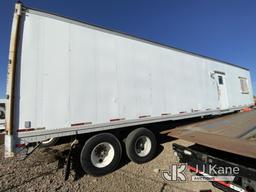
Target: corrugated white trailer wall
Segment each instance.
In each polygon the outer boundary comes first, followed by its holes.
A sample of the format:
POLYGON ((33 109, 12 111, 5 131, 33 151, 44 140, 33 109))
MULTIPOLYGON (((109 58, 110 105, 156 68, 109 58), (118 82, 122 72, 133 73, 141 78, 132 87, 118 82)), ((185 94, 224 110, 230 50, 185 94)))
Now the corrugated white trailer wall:
POLYGON ((43 127, 50 129, 69 127, 73 124, 84 122, 105 123, 117 118, 137 119, 141 116, 157 117, 166 113, 175 115, 184 112, 188 113, 194 110, 204 111, 221 107, 218 94, 217 80, 211 77, 214 71, 225 73, 225 83, 228 103, 226 108, 249 105, 253 104, 252 89, 249 71, 244 69, 206 58, 130 37, 74 21, 32 10, 27 10, 26 16, 23 16, 22 29, 23 33, 20 44, 16 75, 15 102, 15 111, 14 122, 15 128, 25 128, 25 121, 30 121, 33 128, 43 127), (247 78, 249 89, 249 94, 242 94, 239 76, 247 78))

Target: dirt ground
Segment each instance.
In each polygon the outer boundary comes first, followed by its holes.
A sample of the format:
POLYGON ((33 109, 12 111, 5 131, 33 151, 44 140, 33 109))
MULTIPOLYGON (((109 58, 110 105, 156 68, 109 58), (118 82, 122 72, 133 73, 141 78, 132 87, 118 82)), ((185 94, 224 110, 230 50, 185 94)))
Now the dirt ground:
MULTIPOLYGON (((62 166, 63 158, 63 154, 68 153, 69 144, 64 144, 46 149, 37 149, 33 154, 23 161, 12 158, 12 159, 3 159, 4 147, 0 144, 0 192, 5 191, 48 191, 61 191, 65 192, 74 191, 109 191, 113 192, 126 191, 140 191, 151 192, 155 191, 164 192, 164 191, 177 192, 183 191, 187 192, 210 191, 217 192, 219 191, 208 182, 194 182, 188 181, 183 183, 166 181, 161 177, 163 170, 169 170, 169 165, 179 162, 172 149, 172 143, 177 143, 186 146, 192 145, 191 143, 181 140, 173 140, 169 137, 162 135, 159 136, 158 140, 160 144, 157 156, 150 162, 140 165, 130 162, 126 156, 124 155, 119 167, 113 173, 100 177, 93 177, 83 173, 79 164, 79 159, 73 159, 73 167, 71 173, 71 175, 67 181, 64 181, 63 172, 63 168, 57 168, 62 166)), ((174 127, 190 124, 208 120, 201 120, 200 118, 181 122, 176 124, 172 123, 174 127)), ((224 119, 227 123, 227 118, 238 115, 240 114, 235 114, 227 116, 219 117, 217 119, 224 119)), ((187 178, 191 178, 192 174, 193 173, 187 172, 187 178)), ((250 140, 256 141, 256 136, 252 136, 250 140)), ((79 158, 79 151, 75 152, 79 158)))
MULTIPOLYGON (((129 161, 125 156, 119 168, 114 172, 105 176, 99 177, 93 177, 78 171, 71 171, 71 175, 67 181, 64 181, 62 173, 63 169, 57 169, 59 161, 62 158, 61 153, 67 149, 67 145, 62 145, 47 149, 39 149, 33 153, 30 157, 23 161, 15 159, 3 159, 3 145, 0 146, 0 191, 61 191, 65 192, 72 191, 109 191, 113 192, 126 191, 157 191, 161 192, 165 191, 176 192, 183 191, 187 192, 205 190, 219 191, 207 182, 188 182, 184 183, 172 182, 167 182, 162 179, 161 174, 161 170, 168 170, 170 165, 178 161, 174 155, 172 149, 172 144, 173 142, 188 146, 190 143, 180 140, 174 141, 166 141, 161 144, 158 156, 154 159, 146 164, 138 165, 129 161)), ((79 166, 74 168, 79 171, 79 166)), ((191 172, 187 174, 191 177, 191 172)))

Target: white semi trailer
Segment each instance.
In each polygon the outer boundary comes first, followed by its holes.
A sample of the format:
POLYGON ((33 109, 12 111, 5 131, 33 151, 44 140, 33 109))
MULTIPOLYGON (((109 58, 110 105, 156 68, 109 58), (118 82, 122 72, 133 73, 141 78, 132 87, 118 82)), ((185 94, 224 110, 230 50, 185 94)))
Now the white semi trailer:
POLYGON ((152 159, 156 148, 155 129, 149 129, 149 124, 159 122, 211 115, 216 115, 233 112, 253 105, 253 96, 250 73, 247 69, 228 63, 150 41, 82 22, 25 7, 19 2, 16 6, 13 21, 10 46, 7 93, 7 118, 5 142, 5 157, 12 157, 24 147, 30 147, 47 139, 68 136, 76 136, 84 146, 81 152, 81 163, 85 172, 95 175, 101 175, 113 170, 118 164, 122 156, 122 149, 121 144, 125 139, 126 153, 131 160, 137 163, 143 163, 152 159))

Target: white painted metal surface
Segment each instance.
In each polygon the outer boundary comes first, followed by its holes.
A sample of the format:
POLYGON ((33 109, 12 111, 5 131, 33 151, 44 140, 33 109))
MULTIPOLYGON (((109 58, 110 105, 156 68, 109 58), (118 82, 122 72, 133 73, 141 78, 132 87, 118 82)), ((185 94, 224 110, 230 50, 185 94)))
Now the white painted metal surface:
POLYGON ((89 26, 75 24, 71 22, 64 21, 57 17, 48 17, 39 12, 28 11, 24 17, 23 31, 20 64, 20 75, 17 79, 16 98, 20 98, 16 102, 15 128, 25 128, 25 122, 30 121, 32 128, 44 127, 50 129, 69 127, 73 124, 84 122, 91 122, 95 124, 108 122, 112 119, 123 118, 127 120, 136 119, 140 116, 149 115, 153 117, 166 113, 175 114, 197 110, 215 109, 219 107, 224 109, 242 105, 248 105, 253 103, 251 85, 249 94, 241 94, 239 77, 245 77, 250 81, 249 71, 229 65, 197 56, 143 42, 107 32, 89 26), (220 100, 218 100, 218 90, 216 80, 210 76, 215 71, 225 72, 225 88, 220 88, 220 100))
MULTIPOLYGON (((96 127, 111 129, 110 119, 122 119, 123 124, 140 124, 150 122, 157 122, 170 119, 178 119, 216 113, 216 111, 223 109, 237 109, 253 104, 252 88, 249 71, 229 64, 153 43, 86 24, 42 12, 27 9, 23 14, 20 33, 19 52, 17 63, 15 84, 14 129, 33 128, 45 128, 45 131, 36 131, 42 136, 39 140, 50 138, 49 132, 56 135, 67 130, 65 134, 78 134, 73 132, 76 128, 70 125, 91 122, 91 130, 96 127), (240 77, 248 79, 249 93, 245 94, 241 93, 240 77), (223 74, 224 86, 220 87, 217 77, 220 73, 223 74), (144 121, 138 117, 147 116, 144 121)), ((89 132, 81 129, 81 133, 89 132)), ((37 137, 31 140, 38 141, 37 137)))

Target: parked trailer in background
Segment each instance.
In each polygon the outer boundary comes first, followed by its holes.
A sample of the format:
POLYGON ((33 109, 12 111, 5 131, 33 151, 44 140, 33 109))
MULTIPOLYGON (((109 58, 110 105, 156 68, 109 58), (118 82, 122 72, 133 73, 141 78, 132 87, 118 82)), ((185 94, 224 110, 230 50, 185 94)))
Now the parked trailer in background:
POLYGON ((248 70, 232 64, 181 50, 154 42, 106 29, 96 26, 25 7, 16 3, 11 36, 7 96, 7 121, 5 143, 5 157, 11 157, 23 147, 30 147, 34 144, 48 139, 72 135, 77 137, 82 136, 87 138, 81 153, 81 163, 84 170, 88 173, 95 175, 101 175, 113 170, 119 163, 122 153, 121 141, 125 139, 126 151, 129 158, 136 163, 143 163, 152 159, 156 148, 155 129, 148 129, 148 125, 152 123, 210 115, 216 115, 232 112, 253 105, 252 88, 250 74, 248 70))
POLYGON ((6 100, 4 99, 0 99, 0 132, 4 130, 5 128, 5 104, 6 100))

